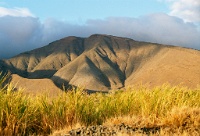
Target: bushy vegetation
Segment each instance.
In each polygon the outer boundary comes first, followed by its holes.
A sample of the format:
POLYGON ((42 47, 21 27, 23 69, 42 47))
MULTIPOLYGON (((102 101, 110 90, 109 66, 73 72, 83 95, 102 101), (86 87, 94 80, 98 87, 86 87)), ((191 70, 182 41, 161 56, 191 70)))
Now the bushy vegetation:
POLYGON ((151 89, 144 88, 132 89, 113 91, 107 94, 97 93, 88 95, 83 89, 73 89, 53 97, 49 97, 48 94, 43 94, 35 96, 25 95, 21 90, 15 91, 11 85, 7 85, 7 87, 0 90, 0 135, 47 135, 54 131, 67 127, 72 127, 78 123, 85 126, 100 124, 115 124, 122 122, 129 124, 136 127, 160 127, 163 131, 184 133, 187 132, 192 132, 195 134, 200 134, 200 89, 193 90, 179 87, 174 87, 164 86, 151 89))

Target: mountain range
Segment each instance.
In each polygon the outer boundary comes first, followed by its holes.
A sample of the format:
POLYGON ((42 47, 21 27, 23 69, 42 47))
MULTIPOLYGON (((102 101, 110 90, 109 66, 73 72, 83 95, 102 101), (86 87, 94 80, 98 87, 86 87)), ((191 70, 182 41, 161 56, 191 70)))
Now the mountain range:
POLYGON ((53 42, 43 47, 22 53, 9 59, 0 60, 0 70, 5 71, 9 71, 11 74, 11 82, 17 86, 21 86, 33 91, 37 89, 57 89, 64 87, 76 86, 83 87, 88 90, 93 91, 107 91, 115 89, 120 89, 137 85, 146 84, 151 87, 161 85, 165 83, 168 83, 172 85, 182 85, 191 88, 196 88, 200 83, 200 51, 192 49, 177 46, 163 45, 155 43, 136 41, 132 39, 107 35, 94 34, 87 38, 83 38, 71 36, 53 42))

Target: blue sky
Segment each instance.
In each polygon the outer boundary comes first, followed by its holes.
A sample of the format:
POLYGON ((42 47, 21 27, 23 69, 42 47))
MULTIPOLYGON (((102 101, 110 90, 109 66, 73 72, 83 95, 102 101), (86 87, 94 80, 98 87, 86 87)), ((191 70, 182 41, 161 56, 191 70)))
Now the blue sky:
POLYGON ((175 45, 197 49, 200 49, 200 0, 39 0, 0 0, 0 58, 7 58, 22 52, 43 46, 53 41, 64 37, 73 35, 74 36, 87 37, 94 33, 107 34, 131 38, 135 40, 175 45))
POLYGON ((4 7, 9 8, 19 7, 23 8, 27 8, 36 16, 43 20, 47 18, 54 18, 60 20, 64 20, 79 23, 80 20, 84 21, 82 23, 88 19, 103 19, 110 16, 115 17, 136 17, 147 14, 151 13, 160 12, 165 12, 165 13, 169 12, 168 8, 166 3, 163 3, 156 0, 3 0, 1 5, 4 7))

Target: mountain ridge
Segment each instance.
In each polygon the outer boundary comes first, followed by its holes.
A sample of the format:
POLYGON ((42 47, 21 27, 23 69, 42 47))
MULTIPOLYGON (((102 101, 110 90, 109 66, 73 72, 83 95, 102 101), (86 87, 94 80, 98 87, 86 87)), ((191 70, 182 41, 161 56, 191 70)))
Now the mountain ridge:
POLYGON ((200 51, 181 47, 157 44, 156 43, 140 42, 127 38, 118 37, 109 35, 104 35, 94 34, 87 38, 83 38, 71 36, 53 42, 43 47, 30 51, 22 53, 12 58, 1 61, 1 66, 12 72, 13 74, 17 74, 25 78, 32 79, 41 79, 46 78, 50 79, 58 86, 82 86, 89 90, 102 91, 106 91, 114 89, 118 89, 130 86, 133 86, 140 83, 149 84, 153 86, 160 85, 167 82, 173 85, 182 84, 189 87, 196 87, 200 82, 200 51))

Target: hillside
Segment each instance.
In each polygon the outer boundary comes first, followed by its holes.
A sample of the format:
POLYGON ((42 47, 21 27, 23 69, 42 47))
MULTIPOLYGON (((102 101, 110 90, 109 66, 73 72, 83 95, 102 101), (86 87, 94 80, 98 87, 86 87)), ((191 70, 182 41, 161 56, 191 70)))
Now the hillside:
POLYGON ((21 77, 16 74, 12 74, 11 79, 12 85, 17 89, 22 89, 24 90, 26 94, 31 94, 35 95, 39 93, 43 93, 44 94, 46 93, 52 95, 50 96, 55 96, 57 93, 58 95, 61 90, 57 87, 54 84, 50 79, 29 79, 21 77))
POLYGON ((93 35, 87 38, 69 37, 53 42, 46 46, 30 51, 22 53, 14 57, 1 62, 1 67, 21 76, 30 80, 36 79, 43 82, 42 78, 49 78, 59 87, 64 86, 79 86, 84 87, 89 90, 100 91, 107 91, 113 89, 117 89, 137 85, 142 83, 151 86, 161 85, 164 83, 169 83, 173 85, 177 85, 181 84, 193 88, 200 84, 200 51, 196 50, 173 46, 163 45, 153 43, 141 42, 135 41, 131 39, 111 36, 107 35, 93 35))

